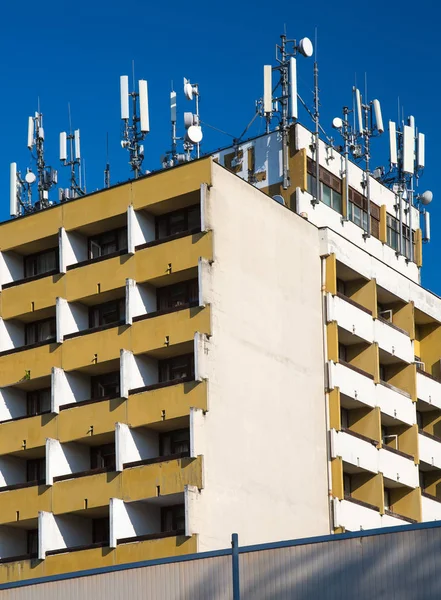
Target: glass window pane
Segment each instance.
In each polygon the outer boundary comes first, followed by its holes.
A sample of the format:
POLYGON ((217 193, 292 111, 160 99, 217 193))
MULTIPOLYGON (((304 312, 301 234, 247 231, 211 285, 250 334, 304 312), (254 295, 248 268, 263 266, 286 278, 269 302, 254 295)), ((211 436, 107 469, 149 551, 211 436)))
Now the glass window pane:
POLYGON ((341 194, 333 190, 332 191, 332 207, 341 214, 342 212, 342 198, 341 194))
POLYGON ((324 203, 329 206, 331 206, 332 194, 332 189, 322 183, 321 184, 322 198, 321 198, 323 202, 324 203))

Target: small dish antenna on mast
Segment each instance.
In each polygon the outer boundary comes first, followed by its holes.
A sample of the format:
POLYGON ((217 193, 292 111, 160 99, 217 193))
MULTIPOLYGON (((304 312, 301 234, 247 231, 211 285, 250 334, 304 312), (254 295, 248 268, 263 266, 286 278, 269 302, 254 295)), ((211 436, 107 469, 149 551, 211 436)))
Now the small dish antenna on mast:
POLYGON ((122 147, 128 149, 130 157, 129 162, 136 178, 141 174, 141 169, 144 158, 144 147, 141 143, 150 131, 148 99, 148 84, 146 80, 139 80, 138 85, 138 92, 135 91, 129 92, 129 87, 128 76, 124 75, 120 77, 121 120, 123 120, 124 126, 121 143, 122 147), (132 98, 132 113, 130 119, 129 98, 132 98))
POLYGON ((184 77, 184 81, 183 90, 187 100, 195 100, 195 113, 189 112, 184 112, 184 125, 186 129, 186 133, 184 139, 184 149, 187 156, 187 160, 191 160, 191 153, 196 145, 196 155, 198 159, 200 156, 200 144, 203 138, 202 130, 200 125, 199 104, 200 93, 198 84, 192 84, 189 79, 184 77))

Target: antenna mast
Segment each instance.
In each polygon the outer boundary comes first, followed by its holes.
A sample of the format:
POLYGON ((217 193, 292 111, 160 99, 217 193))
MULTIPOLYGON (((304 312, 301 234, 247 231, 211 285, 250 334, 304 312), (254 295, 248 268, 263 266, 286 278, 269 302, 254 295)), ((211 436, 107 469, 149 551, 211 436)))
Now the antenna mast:
POLYGON ((266 119, 266 130, 269 134, 271 121, 275 113, 279 112, 279 130, 281 131, 282 145, 283 189, 287 190, 290 184, 288 153, 288 131, 290 122, 296 121, 298 116, 297 107, 297 78, 296 55, 299 53, 306 57, 311 57, 313 53, 313 46, 309 38, 302 38, 298 45, 295 40, 287 39, 285 32, 281 37, 281 44, 276 46, 276 60, 279 64, 275 67, 264 65, 264 91, 263 100, 258 102, 258 106, 261 111, 261 115, 266 119), (280 71, 279 80, 273 91, 272 86, 272 71, 280 71), (281 96, 274 97, 273 93, 280 87, 281 96), (287 44, 292 44, 292 51, 288 53, 287 44), (280 102, 281 109, 277 108, 280 102))
POLYGON ((146 80, 139 80, 138 85, 138 92, 135 91, 129 92, 128 75, 120 76, 121 115, 124 125, 121 142, 121 146, 129 150, 129 163, 136 179, 141 173, 141 169, 144 158, 144 147, 141 143, 145 138, 146 134, 150 132, 149 120, 148 97, 148 86, 146 80), (130 119, 129 102, 130 97, 132 100, 132 113, 130 119))
MULTIPOLYGON (((43 114, 38 111, 34 117, 29 117, 28 124, 28 146, 32 157, 36 163, 37 177, 38 201, 32 209, 37 210, 46 208, 52 204, 49 201, 49 192, 52 187, 57 184, 58 178, 57 171, 46 165, 44 155, 44 141, 43 114), (32 151, 35 146, 35 155, 32 151)), ((31 174, 31 168, 27 171, 31 174)))
POLYGON ((191 161, 191 153, 196 145, 196 157, 200 159, 200 146, 203 136, 202 130, 200 124, 199 103, 200 93, 198 84, 192 84, 189 79, 184 78, 184 93, 188 101, 195 100, 195 113, 189 112, 184 112, 184 124, 186 129, 186 133, 184 139, 184 150, 187 156, 186 160, 191 161))
POLYGON ((109 154, 108 133, 106 135, 106 166, 104 172, 104 187, 109 189, 110 185, 110 171, 109 154))
POLYGON ((64 201, 85 195, 85 181, 83 188, 81 180, 81 167, 80 130, 78 129, 72 133, 71 115, 70 104, 68 105, 69 121, 69 135, 65 132, 60 132, 60 160, 63 166, 70 167, 70 184, 69 188, 59 190, 59 200, 64 201), (79 174, 77 176, 77 169, 79 174))

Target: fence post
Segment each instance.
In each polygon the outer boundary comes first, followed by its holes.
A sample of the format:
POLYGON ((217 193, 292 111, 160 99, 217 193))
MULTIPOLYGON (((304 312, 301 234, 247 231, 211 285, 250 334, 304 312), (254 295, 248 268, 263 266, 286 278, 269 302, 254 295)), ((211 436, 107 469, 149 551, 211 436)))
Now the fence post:
POLYGON ((239 567, 239 551, 238 534, 233 532, 232 537, 232 568, 233 590, 233 600, 240 600, 240 590, 239 567))

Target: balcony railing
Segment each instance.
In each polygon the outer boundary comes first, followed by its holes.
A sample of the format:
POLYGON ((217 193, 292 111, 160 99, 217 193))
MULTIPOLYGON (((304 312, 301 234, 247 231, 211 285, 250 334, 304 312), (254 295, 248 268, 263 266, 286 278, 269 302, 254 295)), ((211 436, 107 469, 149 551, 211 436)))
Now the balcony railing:
POLYGON ((128 253, 128 247, 120 250, 104 255, 89 259, 84 260, 74 264, 68 265, 66 269, 67 271, 104 261, 105 260, 124 255, 128 253))
POLYGON ((353 503, 361 506, 378 512, 380 511, 379 507, 366 502, 355 498, 349 494, 345 493, 344 496, 344 500, 346 500, 353 503))
POLYGON ((60 273, 58 268, 46 272, 31 276, 23 278, 18 280, 12 281, 2 285, 3 290, 22 284, 34 281, 50 276, 56 275, 60 273))
POLYGON ((86 335, 102 331, 116 327, 118 327, 125 324, 125 319, 120 319, 120 320, 102 325, 74 332, 64 335, 64 340, 66 340, 86 335))
POLYGON ((186 451, 188 452, 183 452, 146 459, 126 463, 122 464, 124 469, 129 468, 140 466, 153 464, 158 463, 171 461, 184 458, 190 458, 190 452, 186 451))
POLYGON ((8 349, 0 352, 0 357, 8 355, 19 352, 37 348, 46 345, 51 344, 56 342, 56 337, 51 337, 51 338, 30 344, 8 349))
POLYGON ((353 300, 347 296, 339 292, 337 292, 336 296, 341 299, 345 301, 364 312, 372 316, 372 311, 366 308, 357 302, 353 300))
POLYGON ((3 492, 20 489, 36 486, 45 485, 46 482, 45 479, 39 479, 41 480, 36 480, 9 485, 0 487, 0 493, 3 492))
POLYGON ((164 388, 183 383, 191 382, 195 382, 194 376, 184 377, 170 380, 163 382, 159 382, 145 386, 140 387, 129 390, 129 395, 133 395, 148 391, 164 388))
POLYGON ((135 249, 136 251, 141 250, 145 248, 149 248, 160 244, 175 240, 192 235, 196 234, 201 233, 201 228, 197 227, 183 232, 178 233, 158 239, 153 240, 136 246, 135 249))
POLYGON ((392 517, 400 519, 413 524, 418 522, 417 520, 407 517, 386 508, 385 513, 385 514, 392 517))
POLYGON ((374 376, 360 368, 353 365, 343 360, 339 359, 339 363, 348 368, 356 372, 373 380, 374 376))
POLYGON ((60 411, 82 406, 88 405, 96 403, 103 401, 116 399, 120 398, 120 394, 119 393, 115 394, 111 394, 97 398, 93 398, 77 402, 74 402, 62 405, 59 408, 60 411))

